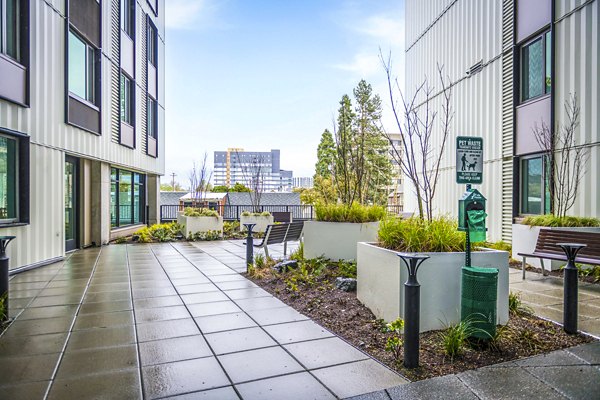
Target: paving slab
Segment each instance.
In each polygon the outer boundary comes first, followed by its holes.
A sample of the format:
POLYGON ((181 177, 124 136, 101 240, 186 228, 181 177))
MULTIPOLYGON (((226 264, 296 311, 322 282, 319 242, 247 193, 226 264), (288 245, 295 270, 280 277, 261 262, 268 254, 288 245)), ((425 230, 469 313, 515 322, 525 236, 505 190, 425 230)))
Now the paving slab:
POLYGON ((284 348, 288 351, 307 369, 314 369, 319 368, 356 361, 368 359, 369 356, 350 346, 344 341, 336 337, 301 342, 285 345, 284 348))
POLYGON ((309 373, 303 372, 241 384, 236 386, 243 399, 279 400, 283 399, 290 400, 304 400, 308 399, 321 400, 335 399, 335 396, 329 391, 309 373))
POLYGON ((213 350, 217 355, 267 347, 276 346, 277 344, 264 330, 258 327, 250 328, 227 331, 217 333, 207 334, 206 339, 211 346, 213 350))
POLYGON ((600 369, 594 366, 586 365, 578 365, 576 366, 560 366, 530 367, 524 368, 530 373, 549 385, 564 396, 570 399, 591 399, 600 397, 600 369))
POLYGON ((284 323, 276 325, 265 326, 264 328, 279 344, 286 344, 303 341, 323 338, 335 336, 330 332, 311 320, 305 320, 296 322, 284 323))
POLYGON ((300 364, 296 361, 280 347, 271 347, 267 348, 240 352, 218 356, 221 363, 234 384, 238 383, 288 374, 304 370, 300 364))
POLYGON ((211 356, 212 352, 209 348, 205 339, 202 335, 187 336, 165 339, 140 343, 139 346, 139 351, 142 365, 144 366, 205 357, 211 356))
POLYGON ((476 400, 479 398, 455 375, 448 375, 446 376, 434 378, 392 388, 387 390, 387 392, 392 400, 408 399, 421 400, 440 400, 449 399, 476 400))
POLYGON ((233 388, 234 387, 228 386, 228 387, 206 390, 204 391, 191 393, 175 396, 166 397, 165 399, 174 400, 197 400, 201 399, 214 400, 238 400, 240 399, 233 388))

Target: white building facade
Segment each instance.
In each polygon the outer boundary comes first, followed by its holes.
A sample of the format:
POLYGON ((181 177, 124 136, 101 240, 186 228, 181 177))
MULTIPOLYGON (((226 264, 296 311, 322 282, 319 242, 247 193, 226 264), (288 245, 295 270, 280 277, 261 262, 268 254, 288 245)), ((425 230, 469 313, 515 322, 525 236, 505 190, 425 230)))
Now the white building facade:
POLYGON ((17 236, 8 248, 11 271, 42 265, 62 259, 68 251, 87 246, 104 244, 159 219, 159 177, 164 171, 164 2, 160 0, 145 1, 125 0, 65 0, 49 2, 42 0, 0 0, 3 7, 0 54, 0 234, 17 236))
MULTIPOLYGON (((434 87, 433 108, 441 114, 441 95, 436 64, 442 65, 452 91, 453 123, 440 170, 440 177, 434 207, 437 214, 457 215, 457 200, 466 188, 455 183, 456 166, 455 156, 456 136, 478 136, 484 139, 483 185, 476 186, 487 198, 488 240, 511 240, 513 223, 522 216, 552 212, 553 204, 549 194, 553 179, 548 173, 547 160, 533 133, 534 127, 544 124, 551 127, 567 122, 565 103, 573 93, 577 96, 581 109, 580 124, 576 132, 576 143, 588 149, 589 159, 585 171, 580 177, 580 192, 569 215, 599 217, 600 209, 597 182, 600 169, 600 82, 599 73, 600 3, 596 0, 506 0, 500 1, 454 0, 425 1, 406 0, 406 89, 409 97, 426 76, 434 87)), ((407 187, 405 191, 405 211, 415 209, 415 201, 413 191, 407 187)), ((437 132, 433 148, 440 148, 440 136, 437 132)))

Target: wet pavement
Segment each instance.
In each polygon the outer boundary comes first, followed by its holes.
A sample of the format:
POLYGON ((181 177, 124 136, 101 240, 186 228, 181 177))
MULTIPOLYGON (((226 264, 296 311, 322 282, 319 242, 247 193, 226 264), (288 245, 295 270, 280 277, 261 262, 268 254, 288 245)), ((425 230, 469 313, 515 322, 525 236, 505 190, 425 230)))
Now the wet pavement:
MULTIPOLYGON (((240 242, 204 242, 194 244, 114 245, 75 252, 65 261, 12 276, 10 282, 10 316, 16 318, 0 339, 0 397, 10 399, 81 399, 88 398, 131 399, 135 398, 222 399, 329 399, 350 397, 404 384, 406 380, 270 295, 238 273, 245 270, 245 249, 240 242)), ((282 250, 275 246, 270 251, 276 254, 282 250)))

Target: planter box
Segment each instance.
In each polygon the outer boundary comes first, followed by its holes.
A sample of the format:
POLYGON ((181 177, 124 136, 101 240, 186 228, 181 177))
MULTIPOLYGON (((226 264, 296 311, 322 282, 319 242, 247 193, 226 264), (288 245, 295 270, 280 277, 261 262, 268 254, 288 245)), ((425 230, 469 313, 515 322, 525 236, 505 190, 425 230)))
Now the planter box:
MULTIPOLYGON (((518 256, 518 253, 530 253, 534 251, 538 236, 541 229, 593 232, 597 233, 600 232, 600 227, 548 227, 532 226, 520 224, 512 224, 512 258, 522 262, 522 256, 518 256)), ((564 261, 552 260, 544 259, 544 265, 546 270, 555 270, 566 264, 564 261)), ((528 264, 536 267, 541 268, 541 263, 539 258, 528 257, 526 261, 528 264)))
MULTIPOLYGON (((404 284, 408 276, 407 268, 394 251, 388 250, 369 243, 359 243, 357 258, 357 298, 374 313, 377 318, 381 318, 388 322, 404 316, 404 284)), ((431 256, 419 268, 417 278, 421 287, 420 332, 443 329, 449 324, 460 322, 461 279, 465 258, 465 252, 456 253, 426 253, 431 256)), ((492 250, 472 252, 472 266, 499 268, 497 302, 497 324, 506 324, 509 318, 508 303, 509 286, 508 265, 508 252, 492 250)))
POLYGON ((240 218, 240 231, 245 232, 247 228, 243 225, 249 223, 254 223, 256 224, 253 229, 253 232, 266 232, 267 226, 274 223, 274 216, 245 216, 241 215, 240 218))
POLYGON ((191 233, 213 231, 219 231, 221 236, 223 235, 223 220, 222 216, 214 217, 209 217, 205 216, 199 217, 189 217, 179 214, 177 220, 178 224, 182 225, 182 233, 186 238, 191 233))
POLYGON ((309 259, 321 256, 333 260, 355 260, 357 255, 357 242, 376 242, 378 237, 379 222, 357 223, 326 222, 318 221, 306 221, 304 225, 304 256, 309 259))

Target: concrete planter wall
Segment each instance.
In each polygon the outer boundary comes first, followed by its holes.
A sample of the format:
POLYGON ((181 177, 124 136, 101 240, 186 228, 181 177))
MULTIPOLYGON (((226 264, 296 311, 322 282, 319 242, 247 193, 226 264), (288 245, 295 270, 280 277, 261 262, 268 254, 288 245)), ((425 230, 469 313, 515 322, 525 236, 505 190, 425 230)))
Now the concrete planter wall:
POLYGON ((274 223, 274 219, 273 216, 245 216, 241 215, 240 218, 240 230, 243 232, 247 230, 244 224, 252 223, 257 224, 253 228, 253 232, 266 232, 267 226, 274 223))
MULTIPOLYGON (((359 243, 357 255, 357 298, 374 313, 376 317, 391 321, 404 316, 404 283, 407 279, 408 274, 405 264, 400 265, 401 261, 396 252, 367 243, 359 243)), ((461 274, 461 269, 464 265, 465 252, 458 253, 427 253, 431 256, 419 269, 417 277, 421 287, 420 332, 445 328, 449 324, 460 322, 461 274)), ((497 324, 507 324, 509 315, 508 308, 509 279, 508 274, 508 252, 492 250, 472 252, 472 266, 498 268, 497 324)))
POLYGON ((201 217, 189 217, 179 213, 177 220, 178 224, 182 225, 182 233, 186 238, 191 233, 213 231, 219 231, 222 237, 223 233, 223 220, 222 216, 214 217, 203 216, 201 217))
POLYGON ((328 222, 316 221, 306 221, 304 225, 304 254, 305 258, 314 258, 322 256, 332 260, 355 260, 357 255, 357 242, 372 242, 377 241, 378 236, 379 222, 355 223, 328 222))
MULTIPOLYGON (((520 253, 530 253, 534 251, 538 236, 541 229, 560 230, 591 232, 600 232, 600 227, 555 227, 557 228, 548 227, 532 226, 520 224, 512 224, 512 258, 521 261, 522 257, 517 255, 520 253)), ((566 262, 544 259, 544 265, 547 271, 550 267, 552 271, 558 269, 566 262)), ((530 265, 541 268, 541 263, 539 258, 527 258, 526 262, 530 265)))

